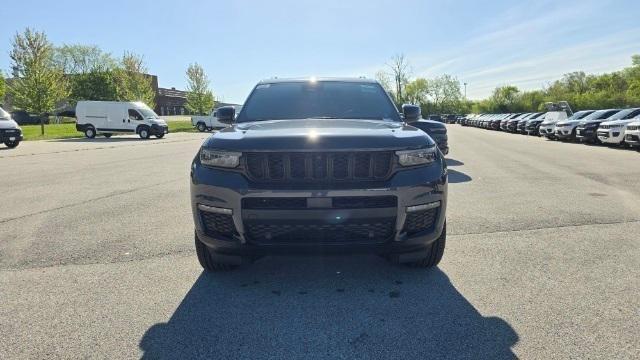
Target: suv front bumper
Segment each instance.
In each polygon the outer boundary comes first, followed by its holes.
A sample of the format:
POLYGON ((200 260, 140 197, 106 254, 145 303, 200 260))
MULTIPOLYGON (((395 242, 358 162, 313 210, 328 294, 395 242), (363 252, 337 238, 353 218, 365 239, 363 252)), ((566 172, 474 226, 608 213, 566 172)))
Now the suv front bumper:
POLYGON ((587 127, 578 126, 576 129, 576 138, 581 141, 596 141, 597 139, 596 131, 597 127, 593 127, 585 128, 587 127))
POLYGON ((22 141, 23 139, 23 135, 21 131, 17 129, 7 129, 3 130, 0 130, 0 143, 2 143, 12 141, 22 141))
POLYGON ((613 128, 611 129, 598 129, 596 133, 598 138, 602 143, 609 144, 618 144, 622 143, 625 137, 625 128, 613 128))
POLYGON ((625 133, 625 138, 624 138, 626 143, 631 146, 640 146, 640 129, 636 130, 626 130, 625 133))
POLYGON ((151 125, 151 134, 154 135, 161 135, 168 134, 169 132, 169 130, 168 125, 162 125, 155 124, 151 125))
POLYGON ((540 126, 539 130, 539 134, 548 138, 555 138, 555 125, 547 125, 545 126, 540 126))
POLYGON ((369 188, 347 189, 268 189, 252 186, 242 173, 205 167, 194 162, 191 177, 191 199, 196 233, 200 241, 209 247, 221 262, 237 263, 244 257, 255 257, 278 254, 333 253, 372 253, 399 257, 400 261, 410 261, 420 258, 428 251, 429 245, 440 237, 445 223, 448 181, 443 159, 429 166, 398 171, 392 178, 369 188), (373 223, 375 218, 385 215, 393 218, 391 235, 386 240, 373 242, 348 240, 317 243, 305 242, 305 238, 293 239, 285 244, 264 244, 252 237, 249 232, 250 222, 256 220, 274 224, 286 220, 294 227, 310 222, 323 224, 305 228, 319 230, 340 228, 342 222, 358 217, 364 221, 373 223), (248 210, 243 208, 243 199, 256 198, 306 198, 321 203, 327 198, 354 197, 369 197, 394 196, 397 200, 396 207, 383 209, 367 208, 311 208, 292 211, 248 210), (431 225, 423 230, 409 234, 406 230, 409 207, 427 204, 435 206, 431 225), (202 209, 225 212, 229 218, 229 227, 233 227, 233 236, 217 236, 207 230, 202 209))
POLYGON ((555 136, 559 139, 564 140, 569 139, 575 136, 574 131, 575 127, 571 126, 566 126, 558 127, 556 126, 555 132, 555 136))

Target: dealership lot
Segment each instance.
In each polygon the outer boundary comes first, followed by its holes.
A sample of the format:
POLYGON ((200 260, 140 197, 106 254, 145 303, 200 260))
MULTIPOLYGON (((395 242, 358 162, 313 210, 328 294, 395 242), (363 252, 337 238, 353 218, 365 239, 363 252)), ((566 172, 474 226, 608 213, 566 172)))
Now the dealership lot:
POLYGON ((530 358, 571 357, 638 358, 640 347, 640 152, 549 141, 539 138, 450 126, 450 176, 447 249, 439 270, 429 271, 394 266, 376 257, 267 258, 232 273, 203 275, 193 249, 193 226, 188 195, 190 162, 206 134, 170 134, 163 139, 142 141, 135 137, 26 142, 14 150, 1 149, 3 197, 0 208, 0 327, 5 335, 0 339, 0 358, 139 357, 300 358, 309 354, 334 358, 517 357, 530 358))

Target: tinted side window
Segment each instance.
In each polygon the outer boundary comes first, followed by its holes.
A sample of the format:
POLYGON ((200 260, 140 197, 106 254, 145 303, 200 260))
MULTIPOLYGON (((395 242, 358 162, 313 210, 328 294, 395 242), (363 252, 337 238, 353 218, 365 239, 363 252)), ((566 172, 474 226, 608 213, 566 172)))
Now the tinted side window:
POLYGON ((598 119, 605 119, 613 115, 619 111, 617 110, 612 110, 614 111, 610 111, 606 112, 599 117, 598 119))
POLYGON ((630 119, 636 117, 639 113, 640 115, 640 109, 636 109, 628 114, 622 119, 630 119))
POLYGON ((592 113, 593 113, 593 111, 591 112, 586 112, 577 117, 577 119, 581 119, 591 114, 592 113))
POLYGON ((139 112, 133 109, 129 109, 128 111, 128 115, 130 120, 135 120, 139 121, 143 120, 143 118, 139 112))

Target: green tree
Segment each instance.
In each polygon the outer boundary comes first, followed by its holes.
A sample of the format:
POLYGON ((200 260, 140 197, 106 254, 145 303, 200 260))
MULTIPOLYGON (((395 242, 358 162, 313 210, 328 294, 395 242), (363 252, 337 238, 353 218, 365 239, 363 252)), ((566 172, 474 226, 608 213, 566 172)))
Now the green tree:
POLYGON ((429 83, 427 79, 421 78, 417 78, 412 81, 408 82, 405 88, 405 97, 408 102, 414 104, 422 106, 427 104, 428 100, 429 92, 429 83))
POLYGON ((526 91, 521 93, 518 100, 518 105, 515 110, 517 112, 536 112, 545 101, 545 93, 541 90, 534 90, 532 91, 526 91))
POLYGON ((70 76, 70 85, 71 91, 70 100, 74 103, 81 100, 114 101, 119 100, 118 95, 118 74, 117 70, 108 70, 106 71, 94 71, 70 76))
POLYGON ((497 87, 494 91, 490 99, 494 108, 494 111, 506 113, 507 112, 514 112, 515 106, 518 100, 520 93, 518 88, 514 86, 506 85, 505 86, 497 87))
MULTIPOLYGON (((28 28, 21 34, 17 33, 14 37, 12 43, 12 49, 10 53, 14 79, 11 84, 9 89, 12 96, 14 107, 20 108, 32 113, 43 115, 54 110, 57 104, 68 96, 67 85, 62 71, 53 60, 53 47, 43 32, 33 31, 28 28)), ((41 131, 44 135, 44 125, 42 121, 41 131)))
POLYGON ((449 74, 445 74, 437 78, 436 82, 441 89, 442 94, 443 94, 440 111, 442 113, 459 113, 462 105, 463 96, 459 80, 455 77, 449 74))
POLYGON ((62 46, 54 49, 54 62, 62 69, 65 74, 84 74, 92 72, 103 72, 112 70, 118 66, 117 61, 110 54, 103 51, 97 46, 91 45, 72 44, 71 45, 66 44, 62 46))
POLYGON ((119 64, 109 53, 105 53, 98 46, 76 45, 64 45, 55 49, 54 60, 57 65, 63 70, 68 79, 70 91, 70 99, 72 103, 82 100, 100 100, 107 101, 118 100, 118 90, 117 73, 119 64))
POLYGON ((428 93, 429 95, 429 104, 427 113, 454 113, 462 111, 459 110, 462 105, 463 98, 460 86, 460 82, 455 77, 445 74, 428 81, 429 87, 428 93))
POLYGON ((195 63, 188 66, 186 73, 188 83, 187 90, 187 98, 186 107, 190 112, 202 115, 210 112, 214 106, 215 101, 213 93, 210 89, 210 82, 202 66, 197 63, 195 63))
POLYGON ((0 71, 0 104, 4 103, 3 102, 6 91, 6 83, 2 71, 0 71))
POLYGON ((115 74, 117 86, 117 99, 123 101, 139 101, 143 102, 153 109, 155 106, 155 93, 152 85, 152 81, 151 77, 147 75, 147 69, 142 56, 132 53, 126 52, 121 59, 120 67, 115 70, 115 74))

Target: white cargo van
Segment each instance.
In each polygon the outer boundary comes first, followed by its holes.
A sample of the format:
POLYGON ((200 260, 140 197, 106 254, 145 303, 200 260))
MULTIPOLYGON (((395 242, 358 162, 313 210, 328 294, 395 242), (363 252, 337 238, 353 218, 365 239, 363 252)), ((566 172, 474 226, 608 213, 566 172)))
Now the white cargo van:
POLYGON ((97 134, 101 134, 108 138, 115 133, 126 133, 137 134, 143 139, 148 139, 151 135, 161 138, 168 133, 168 127, 165 121, 159 118, 155 112, 142 102, 89 101, 79 101, 76 106, 76 129, 84 133, 87 138, 94 138, 97 134))

